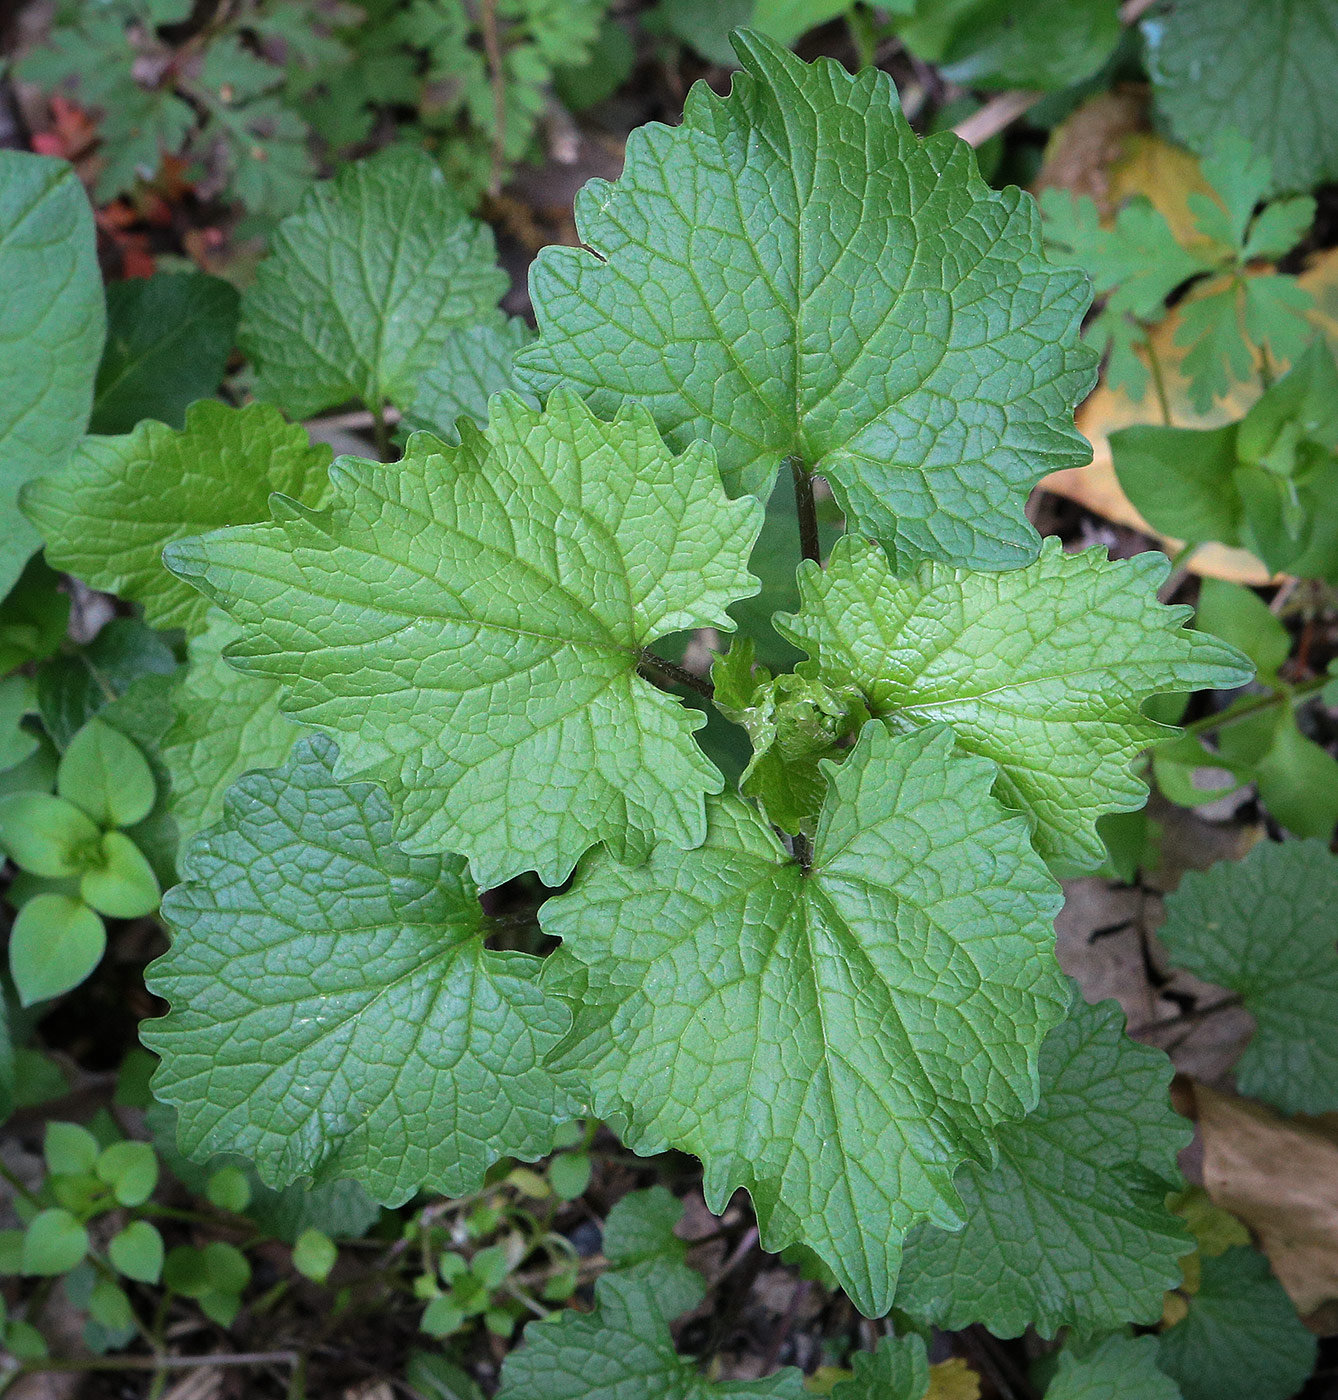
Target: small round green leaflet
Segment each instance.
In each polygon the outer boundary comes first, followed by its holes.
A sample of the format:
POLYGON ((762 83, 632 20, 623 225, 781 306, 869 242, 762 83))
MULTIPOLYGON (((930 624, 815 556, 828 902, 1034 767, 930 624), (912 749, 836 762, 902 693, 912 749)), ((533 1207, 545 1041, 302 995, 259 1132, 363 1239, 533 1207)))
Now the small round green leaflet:
POLYGON ((103 914, 117 918, 135 918, 152 913, 158 906, 161 892, 156 878, 146 859, 129 837, 117 830, 103 833, 100 845, 102 864, 86 871, 80 878, 80 892, 87 903, 103 914))
POLYGON ((312 1227, 303 1231, 293 1246, 293 1262, 296 1269, 306 1277, 318 1283, 325 1283, 337 1259, 337 1247, 331 1239, 321 1231, 312 1227))
POLYGON ((95 717, 84 725, 71 741, 60 761, 57 772, 57 791, 59 796, 81 808, 101 827, 129 827, 149 815, 155 801, 156 785, 148 762, 135 744, 118 730, 95 717))
POLYGON ((94 1170, 99 1152, 98 1140, 89 1132, 75 1123, 53 1122, 47 1125, 44 1142, 44 1155, 48 1169, 53 1175, 80 1175, 94 1170))
POLYGON ((0 848, 24 871, 46 878, 64 878, 78 875, 99 861, 100 829, 83 810, 65 799, 46 793, 23 791, 0 798, 0 848))
POLYGON ((42 1211, 29 1223, 24 1233, 20 1271, 27 1276, 52 1276, 68 1273, 85 1258, 89 1245, 87 1230, 69 1211, 62 1208, 52 1208, 42 1211))
POLYGON ((210 1203, 223 1210, 239 1213, 245 1210, 251 1199, 251 1186, 244 1172, 234 1166, 226 1166, 211 1174, 206 1184, 206 1195, 210 1203))
POLYGON ((147 1201, 157 1183, 158 1175, 158 1163, 152 1147, 145 1142, 124 1141, 109 1146, 99 1156, 96 1168, 98 1178, 111 1187, 118 1203, 124 1206, 137 1206, 147 1201))
POLYGON ((134 1221, 113 1237, 108 1246, 108 1256, 113 1266, 124 1276, 140 1282, 156 1284, 162 1276, 164 1257, 164 1247, 161 1235, 153 1225, 146 1221, 134 1221))
POLYGON ((98 1279, 89 1300, 89 1315, 104 1327, 114 1331, 134 1326, 134 1315, 128 1296, 119 1286, 106 1279, 98 1279))
POLYGON ((105 926, 97 914, 81 901, 64 894, 45 893, 32 897, 18 914, 11 932, 9 951, 10 971, 24 1007, 56 996, 82 983, 100 961, 106 946, 105 926))

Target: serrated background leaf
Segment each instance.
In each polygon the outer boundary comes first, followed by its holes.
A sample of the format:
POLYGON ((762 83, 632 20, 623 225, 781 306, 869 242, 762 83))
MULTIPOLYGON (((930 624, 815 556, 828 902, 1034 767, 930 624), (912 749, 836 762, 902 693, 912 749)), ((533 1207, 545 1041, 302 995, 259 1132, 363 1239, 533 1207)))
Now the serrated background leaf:
POLYGON ((853 1376, 837 1384, 832 1391, 832 1400, 925 1400, 929 1393, 930 1373, 924 1342, 918 1335, 885 1337, 872 1352, 856 1352, 851 1359, 853 1376))
POLYGON ((1022 513, 1028 490, 1045 471, 1087 463, 1091 449, 1072 427, 1072 409, 1092 384, 1095 358, 1077 339, 1089 295, 1085 278, 1045 262, 1035 206, 1017 190, 993 193, 979 180, 970 150, 950 135, 919 142, 900 113, 890 78, 871 69, 854 78, 828 59, 810 66, 756 35, 739 39, 745 70, 724 100, 699 83, 689 95, 682 127, 647 126, 632 134, 621 179, 590 183, 577 200, 577 227, 588 250, 546 249, 531 268, 531 294, 542 335, 516 358, 523 380, 540 392, 571 384, 604 413, 631 399, 647 405, 672 446, 704 438, 716 447, 727 488, 767 497, 780 462, 793 455, 828 478, 853 527, 884 539, 900 559, 939 558, 986 568, 1011 568, 1035 557, 1039 540, 1022 513))
POLYGON ((488 927, 459 857, 409 857, 392 843, 390 810, 383 794, 370 784, 340 786, 334 778, 335 745, 325 736, 303 741, 284 768, 246 775, 230 790, 222 823, 196 839, 184 853, 185 882, 166 896, 162 915, 174 932, 172 947, 150 970, 150 985, 173 1006, 167 1017, 146 1024, 141 1039, 162 1057, 153 1091, 179 1109, 181 1146, 191 1156, 228 1149, 252 1158, 267 1186, 281 1187, 308 1173, 318 1182, 351 1177, 386 1204, 400 1204, 423 1186, 456 1196, 477 1189, 490 1162, 508 1154, 532 1160, 550 1151, 554 1129, 580 1111, 563 1081, 542 1063, 570 1019, 559 1002, 539 990, 537 958, 483 947, 488 927))
POLYGON ((405 410, 412 404, 420 377, 437 365, 450 338, 477 320, 493 319, 508 280, 496 265, 492 233, 487 226, 469 217, 436 162, 424 152, 398 145, 345 168, 332 180, 316 184, 274 235, 273 248, 244 297, 240 343, 257 368, 257 393, 299 419, 355 398, 376 411, 391 403, 405 410))
POLYGON ((403 421, 408 429, 429 431, 451 445, 459 443, 456 420, 466 416, 481 427, 487 424, 487 402, 495 392, 519 392, 530 405, 538 402, 520 388, 514 373, 513 354, 533 337, 528 327, 520 317, 504 318, 499 315, 493 320, 484 320, 464 328, 445 340, 438 363, 422 374, 403 421))
POLYGON ((1159 1366, 1178 1383, 1184 1400, 1291 1400, 1314 1368, 1317 1339, 1302 1325, 1287 1294, 1272 1275, 1267 1259, 1253 1248, 1236 1247, 1215 1258, 1202 1257, 1200 1287, 1190 1298, 1187 1316, 1160 1336, 1159 1366))
POLYGON ((574 1025, 558 1060, 584 1078, 595 1114, 613 1121, 629 1146, 645 1155, 672 1146, 703 1158, 707 1205, 718 1213, 740 1185, 752 1194, 767 1250, 801 1241, 819 1253, 867 1316, 888 1311, 905 1231, 925 1218, 951 1228, 961 1219, 952 1172, 964 1159, 987 1156, 997 1125, 1034 1104, 1036 1051, 1047 1029, 1062 1017, 1069 994, 1051 952, 1059 892, 1027 841, 1024 824, 989 797, 993 766, 973 756, 955 755, 947 728, 898 736, 870 723, 846 763, 832 774, 808 875, 787 855, 763 820, 736 798, 712 802, 705 844, 686 853, 661 844, 640 868, 593 856, 570 892, 541 907, 543 929, 565 941, 551 984, 573 1001, 574 1025))
POLYGON ((92 209, 78 179, 68 162, 4 149, 0 154, 0 508, 6 520, 0 539, 0 598, 10 590, 41 538, 16 507, 19 490, 32 476, 60 467, 82 435, 87 422, 105 326, 102 280, 97 263, 92 209))
POLYGON ((1157 1368, 1158 1340, 1151 1336, 1131 1337, 1117 1333, 1095 1347, 1079 1352, 1066 1348, 1060 1355, 1055 1375, 1045 1393, 1046 1400, 1182 1400, 1176 1383, 1157 1368))
POLYGON ((23 507, 47 537, 47 560, 98 588, 144 604, 146 620, 158 627, 182 626, 192 635, 204 629, 210 609, 207 599, 163 568, 162 553, 168 542, 222 526, 266 518, 270 493, 277 491, 313 507, 328 494, 329 446, 312 443, 303 427, 287 423, 273 406, 252 404, 238 410, 207 399, 190 406, 182 433, 149 419, 125 436, 84 439, 63 471, 24 489, 23 507))
POLYGON ((1174 962, 1202 978, 1237 993, 1256 1022, 1255 1033, 1235 1069, 1240 1092, 1269 1101, 1289 1113, 1322 1114, 1338 1108, 1338 861, 1323 840, 1262 842, 1239 861, 1217 863, 1206 871, 1188 871, 1175 891, 1166 897, 1164 922, 1157 934, 1174 962))
POLYGON ((952 1331, 982 1322, 996 1336, 1016 1337, 1032 1326, 1045 1338, 1066 1327, 1090 1336, 1134 1322, 1149 1324, 1161 1317, 1164 1291, 1180 1283, 1180 1257, 1194 1248, 1192 1239, 1164 1204, 1166 1194, 1180 1183, 1175 1154, 1191 1140, 1192 1128, 1169 1107, 1170 1061, 1158 1050, 1136 1044, 1124 1034, 1122 1013, 1113 1001, 1094 1007, 1077 1000, 1067 1020, 1051 1032, 1040 1052, 1041 1098, 1031 1115, 998 1131, 999 1161, 992 1169, 967 1164, 958 1177, 967 1223, 958 1233, 922 1226, 908 1240, 895 1303, 911 1315, 952 1331))
POLYGON ((852 684, 864 694, 870 712, 901 731, 947 721, 961 748, 999 763, 998 798, 1034 821, 1037 850, 1062 874, 1092 869, 1105 858, 1095 821, 1104 812, 1136 810, 1146 799, 1146 786, 1129 765, 1145 746, 1174 732, 1143 717, 1139 705, 1152 694, 1241 685, 1254 673, 1247 660, 1227 644, 1181 627, 1190 610, 1161 606, 1155 592, 1169 565, 1159 552, 1112 562, 1101 548, 1065 555, 1057 538, 1047 539, 1035 564, 1005 573, 970 573, 939 564, 923 564, 909 577, 896 578, 878 545, 848 536, 839 541, 825 571, 808 564, 800 567, 801 612, 777 618, 778 631, 814 659, 799 668, 836 688, 852 684))
POLYGON ((556 395, 544 414, 513 398, 496 398, 486 436, 471 428, 455 450, 426 435, 415 437, 396 469, 344 457, 333 471, 337 491, 330 510, 320 515, 279 502, 276 521, 173 545, 172 567, 204 588, 242 623, 246 637, 231 653, 245 671, 283 682, 288 714, 342 734, 341 775, 375 778, 390 790, 407 850, 461 850, 485 888, 530 868, 559 885, 585 850, 600 840, 633 852, 654 838, 691 846, 704 835, 702 796, 724 782, 690 737, 704 719, 635 674, 643 648, 667 633, 697 626, 729 627, 727 604, 756 588, 745 564, 763 514, 755 500, 727 501, 708 447, 671 457, 643 409, 628 409, 611 424, 598 421, 574 395, 556 395))
POLYGON ((1181 141, 1201 154, 1213 150, 1224 131, 1235 129, 1271 161, 1274 189, 1307 191, 1327 179, 1338 179, 1338 91, 1330 79, 1338 67, 1338 9, 1328 0, 1178 0, 1167 15, 1157 12, 1143 21, 1148 65, 1159 109, 1181 141))

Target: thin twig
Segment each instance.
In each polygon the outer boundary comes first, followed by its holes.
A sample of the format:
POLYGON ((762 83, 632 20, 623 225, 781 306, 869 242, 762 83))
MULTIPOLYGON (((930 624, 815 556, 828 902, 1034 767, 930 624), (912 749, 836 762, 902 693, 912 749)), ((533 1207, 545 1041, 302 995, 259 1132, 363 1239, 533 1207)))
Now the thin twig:
POLYGON ((954 133, 973 147, 978 147, 1005 129, 1038 102, 1044 95, 1041 91, 1020 89, 1002 93, 991 99, 970 116, 953 127, 954 133))
POLYGON ((224 1367, 245 1367, 271 1365, 297 1365, 300 1359, 299 1353, 291 1351, 247 1353, 222 1353, 193 1357, 155 1357, 121 1356, 38 1360, 23 1364, 17 1373, 143 1370, 191 1370, 209 1366, 224 1367))
POLYGON ((657 673, 664 679, 676 684, 692 689, 707 699, 714 699, 714 687, 710 680, 700 676, 673 662, 659 656, 647 648, 643 648, 640 657, 640 668, 657 673))
POLYGON ((1294 687, 1289 691, 1279 690, 1243 704, 1232 710, 1220 712, 1183 725, 1183 732, 1187 735, 1197 735, 1230 726, 1260 712, 1288 702, 1296 707, 1311 697, 1325 686, 1331 678, 1321 675, 1294 687))
POLYGON ((1233 994, 1203 1007, 1181 1012, 1129 1029, 1127 1033, 1133 1038, 1188 1024, 1192 1024, 1208 1018, 1222 1011, 1242 1005, 1242 996, 1233 994))

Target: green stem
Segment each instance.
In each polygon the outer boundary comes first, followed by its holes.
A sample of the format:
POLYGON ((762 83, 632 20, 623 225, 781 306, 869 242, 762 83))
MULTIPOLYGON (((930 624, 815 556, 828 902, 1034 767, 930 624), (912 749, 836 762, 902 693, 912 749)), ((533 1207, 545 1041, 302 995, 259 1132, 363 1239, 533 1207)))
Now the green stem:
POLYGON ((858 69, 861 70, 875 66, 878 38, 872 17, 862 4, 852 4, 845 14, 846 25, 856 56, 858 69))
POLYGON ((641 668, 658 673, 661 677, 674 683, 691 689, 709 700, 714 698, 714 686, 708 679, 699 676, 679 665, 659 656, 647 648, 643 648, 639 658, 641 668))
POLYGON ((0 1160, 0 1176, 26 1201, 31 1205, 39 1209, 43 1208, 43 1204, 39 1196, 28 1188, 4 1162, 0 1160))
POLYGON ((797 458, 792 458, 790 463, 792 471, 798 520, 801 554, 803 558, 821 564, 821 543, 813 490, 813 476, 797 458))
POLYGON ((1229 726, 1254 715, 1286 703, 1297 707, 1323 688, 1331 678, 1320 676, 1290 688, 1278 690, 1245 703, 1231 710, 1204 717, 1183 726, 1185 735, 1198 735, 1229 726))
POLYGON ((1171 414, 1160 357, 1150 336, 1146 343, 1150 371, 1164 426, 1169 427, 1173 426, 1171 414))
POLYGON ((373 433, 378 457, 383 463, 389 459, 389 434, 383 405, 379 404, 371 408, 373 424, 373 433))

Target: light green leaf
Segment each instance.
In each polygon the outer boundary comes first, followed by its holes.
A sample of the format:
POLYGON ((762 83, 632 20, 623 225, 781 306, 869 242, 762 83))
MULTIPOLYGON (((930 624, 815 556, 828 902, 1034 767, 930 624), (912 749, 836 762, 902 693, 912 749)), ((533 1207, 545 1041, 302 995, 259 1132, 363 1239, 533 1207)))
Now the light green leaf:
POLYGON ((77 1175, 92 1172, 97 1161, 99 1150, 98 1141, 88 1130, 73 1122, 48 1122, 44 1138, 43 1153, 48 1170, 55 1175, 77 1175))
POLYGON ((1301 732, 1293 708, 1285 703, 1271 713, 1265 712, 1244 723, 1228 726, 1219 733, 1218 744, 1226 764, 1241 776, 1255 779, 1261 800, 1278 822, 1300 837, 1328 840, 1338 822, 1338 762, 1326 748, 1301 732))
POLYGON ((1323 181, 1338 178, 1338 91, 1330 79, 1338 67, 1338 11, 1330 0, 1178 0, 1169 12, 1154 10, 1142 25, 1157 105, 1179 140, 1201 154, 1211 153, 1225 130, 1236 129, 1271 163, 1273 189, 1308 191, 1323 181))
POLYGON ((145 818, 154 805, 156 790, 152 771, 142 752, 122 732, 94 717, 75 734, 60 761, 57 771, 57 792, 62 798, 80 807, 102 828, 131 826, 145 818))
POLYGON ((72 803, 47 793, 15 792, 0 799, 0 847, 22 870, 46 878, 60 879, 78 875, 99 859, 100 831, 88 816, 72 803))
POLYGON ((180 1107, 179 1141, 190 1155, 230 1149, 253 1159, 265 1183, 280 1187, 307 1173, 319 1182, 352 1177, 385 1202, 402 1203, 422 1186, 457 1195, 476 1189, 488 1164, 505 1153, 532 1160, 549 1150, 554 1129, 578 1111, 565 1086, 542 1062, 567 1025, 567 1012, 537 987, 539 961, 525 954, 485 950, 489 927, 458 857, 409 857, 392 843, 390 810, 381 791, 367 784, 342 787, 334 780, 334 744, 315 735, 279 770, 245 775, 231 790, 222 824, 195 839, 185 852, 186 881, 165 899, 164 917, 175 932, 172 949, 151 968, 150 983, 173 1007, 166 1019, 148 1024, 142 1039, 164 1059, 153 1084, 157 1096, 180 1107))
POLYGON ((996 570, 1034 559, 1039 539, 1022 512, 1029 489, 1048 469, 1086 464, 1091 450, 1072 426, 1072 408, 1092 384, 1094 356, 1078 344, 1078 325, 1089 300, 1085 278, 1045 262, 1035 206, 1016 189, 993 193, 978 177, 970 149, 946 133, 921 143, 905 123, 888 75, 869 69, 854 79, 830 59, 809 65, 753 34, 738 38, 745 69, 722 100, 701 83, 690 92, 682 127, 645 126, 630 137, 623 176, 615 183, 592 181, 577 199, 577 225, 585 250, 547 248, 532 267, 531 290, 542 338, 516 357, 522 379, 541 392, 572 384, 605 414, 629 399, 645 403, 673 447, 704 438, 716 447, 727 489, 767 497, 780 463, 791 457, 828 478, 852 528, 883 538, 900 564, 929 556, 996 570))
POLYGON ((1206 871, 1187 873, 1174 893, 1166 897, 1166 919, 1158 934, 1175 964, 1238 994, 1256 1022, 1255 1033, 1235 1069, 1240 1092, 1266 1100, 1291 1113, 1321 1114, 1338 1108, 1338 922, 1338 860, 1321 840, 1262 842, 1240 861, 1218 863, 1206 871))
POLYGON ((703 1277, 687 1263, 687 1243, 673 1232, 684 1214, 684 1204, 659 1184, 646 1190, 630 1192, 619 1200, 608 1213, 603 1232, 603 1253, 620 1275, 646 1285, 653 1293, 658 1307, 667 1319, 673 1319, 697 1305, 706 1294, 703 1277))
POLYGON ((235 338, 240 305, 238 292, 227 282, 200 272, 158 274, 148 278, 130 278, 110 283, 107 288, 107 340, 97 377, 89 431, 100 435, 130 433, 143 418, 154 418, 175 429, 183 428, 188 405, 212 395, 220 384, 235 338))
POLYGON ((89 1245, 88 1230, 65 1208, 51 1208, 42 1211, 28 1224, 23 1237, 21 1272, 29 1276, 54 1276, 70 1272, 85 1258, 89 1245))
POLYGON ((307 1228, 298 1238, 293 1247, 293 1263, 298 1272, 318 1283, 324 1284, 337 1259, 338 1252, 334 1242, 322 1232, 313 1228, 307 1228))
POLYGON ((83 902, 64 894, 40 893, 27 901, 15 919, 9 942, 9 968, 22 1004, 26 1007, 61 994, 81 984, 99 963, 106 948, 105 926, 99 916, 83 902))
POLYGON ((224 660, 223 648, 241 637, 241 630, 230 618, 214 610, 204 632, 189 642, 189 666, 175 697, 176 719, 162 742, 162 757, 171 775, 170 807, 183 839, 221 818, 225 790, 245 771, 279 765, 287 756, 301 728, 280 711, 280 686, 272 679, 241 671, 224 660))
POLYGON ((968 1224, 956 1234, 924 1226, 908 1239, 896 1304, 913 1316, 953 1331, 981 1322, 995 1335, 1012 1337, 1032 1327, 1047 1338, 1066 1326, 1088 1336, 1133 1322, 1149 1324, 1161 1317, 1164 1291, 1180 1283, 1180 1257, 1194 1248, 1189 1234, 1164 1205, 1166 1193, 1180 1184, 1175 1154, 1188 1143, 1193 1131, 1169 1106, 1168 1090, 1173 1068, 1163 1052, 1132 1042, 1123 1032, 1123 1016, 1113 1001, 1094 1007, 1077 1000, 1068 1019, 1048 1036, 1040 1055, 1041 1097, 1035 1112, 998 1132, 999 1162, 991 1169, 968 1163, 957 1177, 968 1224))
POLYGON ((1200 1288, 1190 1299, 1187 1316, 1160 1337, 1159 1366, 1179 1384, 1184 1400, 1291 1400, 1313 1370, 1317 1350, 1316 1338, 1302 1325, 1287 1294, 1273 1277, 1266 1257, 1251 1248, 1233 1248, 1216 1258, 1203 1258, 1200 1288))
POLYGON ((257 392, 299 419, 354 398, 379 411, 389 402, 406 409, 413 403, 420 378, 438 364, 450 339, 475 321, 496 319, 496 304, 508 285, 506 275, 496 266, 492 233, 485 225, 467 216, 437 163, 426 153, 401 144, 344 168, 334 180, 321 182, 308 191, 298 211, 283 221, 274 237, 272 255, 259 266, 255 282, 244 295, 240 341, 257 368, 257 392))
POLYGON ((190 407, 182 433, 149 419, 124 437, 86 438, 63 471, 30 487, 24 494, 24 508, 46 535, 48 561, 101 589, 144 604, 147 622, 161 628, 180 626, 195 634, 205 627, 209 605, 193 588, 173 577, 162 567, 162 551, 169 542, 217 528, 267 518, 269 493, 277 491, 306 505, 317 505, 328 492, 329 447, 311 442, 302 426, 286 423, 276 409, 256 403, 237 410, 207 399, 190 407))
POLYGON ((1244 684, 1253 672, 1246 659, 1222 642, 1181 628, 1189 610, 1159 605, 1155 591, 1169 568, 1164 556, 1150 552, 1125 561, 1108 560, 1103 549, 1065 555, 1056 539, 1048 539, 1036 563, 1004 574, 973 573, 928 563, 906 578, 894 577, 878 545, 846 536, 839 542, 825 572, 808 563, 800 568, 801 612, 777 619, 778 630, 813 658, 799 669, 835 688, 855 686, 872 713, 902 731, 947 721, 964 751, 981 754, 1000 765, 996 796, 1034 822, 1037 848, 1062 874, 1093 868, 1105 858, 1095 820, 1105 812, 1134 810, 1145 802, 1147 786, 1129 770, 1139 750, 1172 732, 1142 716, 1139 705, 1151 694, 1244 684))
POLYGON ((1056 1374, 1045 1392, 1045 1400, 1181 1400, 1179 1387, 1157 1367, 1158 1340, 1151 1336, 1131 1337, 1116 1333, 1095 1347, 1078 1351, 1067 1347, 1060 1353, 1056 1374))
POLYGON ((519 391, 528 403, 536 402, 519 387, 513 367, 514 353, 533 338, 522 317, 503 318, 500 314, 457 330, 444 342, 438 362, 420 376, 411 404, 405 412, 404 423, 409 429, 430 431, 452 446, 460 441, 455 422, 465 416, 482 428, 488 422, 487 400, 495 393, 519 391))
POLYGON ((8 592, 41 539, 19 514, 15 503, 24 481, 62 464, 83 433, 88 418, 105 323, 101 276, 97 263, 92 209, 74 170, 66 161, 4 149, 0 154, 0 507, 6 523, 0 538, 0 597, 8 592))
POLYGON ((1253 589, 1221 579, 1205 578, 1201 583, 1195 618, 1195 625, 1242 651, 1257 667, 1261 678, 1274 679, 1291 651, 1291 638, 1285 626, 1253 589))
POLYGON ((574 1024, 560 1060, 585 1078, 594 1114, 615 1123, 625 1142, 643 1155, 675 1147, 704 1159, 706 1203, 718 1214, 739 1186, 753 1194, 765 1249, 776 1251, 799 1240, 819 1253, 866 1315, 881 1316, 891 1303, 904 1233, 923 1219, 954 1229, 962 1219, 952 1173, 964 1160, 987 1157, 1000 1123, 1034 1106, 1039 1042, 1064 1013, 1069 993, 1051 954, 1059 891, 1028 843, 1025 824, 989 797, 995 766, 972 755, 956 755, 946 725, 902 736, 870 722, 845 765, 832 771, 809 872, 788 856, 764 821, 736 798, 711 803, 706 842, 691 852, 658 845, 645 865, 631 869, 600 853, 592 856, 571 891, 541 907, 543 929, 564 941, 552 983, 573 1001, 574 1024))
POLYGON ((113 1189, 113 1194, 120 1205, 130 1207, 142 1205, 152 1194, 158 1179, 158 1163, 152 1147, 144 1142, 127 1140, 113 1143, 100 1153, 96 1168, 98 1178, 113 1189))
POLYGON ((79 888, 81 896, 92 908, 109 917, 129 919, 151 914, 158 906, 161 892, 152 868, 131 838, 119 830, 103 833, 100 845, 100 863, 81 874, 79 888))
POLYGON ((149 1221, 133 1221, 112 1238, 108 1245, 108 1255, 112 1265, 124 1276, 143 1283, 156 1284, 161 1277, 164 1258, 164 1244, 158 1231, 149 1221))
POLYGON ((25 675, 11 675, 0 681, 0 772, 7 772, 26 760, 38 750, 40 741, 36 734, 28 732, 22 725, 23 718, 35 708, 35 691, 31 680, 25 675))
POLYGON ((806 1400, 801 1372, 789 1367, 762 1381, 714 1383, 676 1352, 668 1324, 649 1283, 609 1274, 596 1283, 596 1313, 587 1316, 568 1309, 526 1327, 521 1345, 509 1354, 504 1364, 498 1400, 806 1400))
POLYGON ((602 840, 631 857, 657 838, 690 847, 704 835, 703 793, 720 791, 723 779, 690 738, 705 718, 637 676, 642 651, 662 635, 703 625, 731 629, 727 604, 756 588, 745 564, 763 514, 755 500, 727 501, 709 448, 697 444, 676 459, 666 450, 644 410, 630 406, 611 424, 598 421, 574 395, 558 394, 543 414, 510 397, 497 397, 486 435, 468 426, 459 449, 417 434, 396 470, 346 457, 333 470, 337 496, 321 515, 276 498, 273 522, 172 545, 169 566, 204 589, 242 624, 246 638, 227 654, 249 673, 283 682, 288 714, 341 733, 340 775, 372 778, 386 786, 397 808, 397 837, 409 851, 461 850, 485 888, 532 868, 550 885, 560 884, 586 849, 602 840))
POLYGON ((903 1337, 885 1337, 872 1352, 857 1352, 851 1359, 853 1375, 837 1384, 832 1391, 832 1400, 925 1400, 930 1393, 930 1372, 923 1340, 914 1334, 903 1337))

